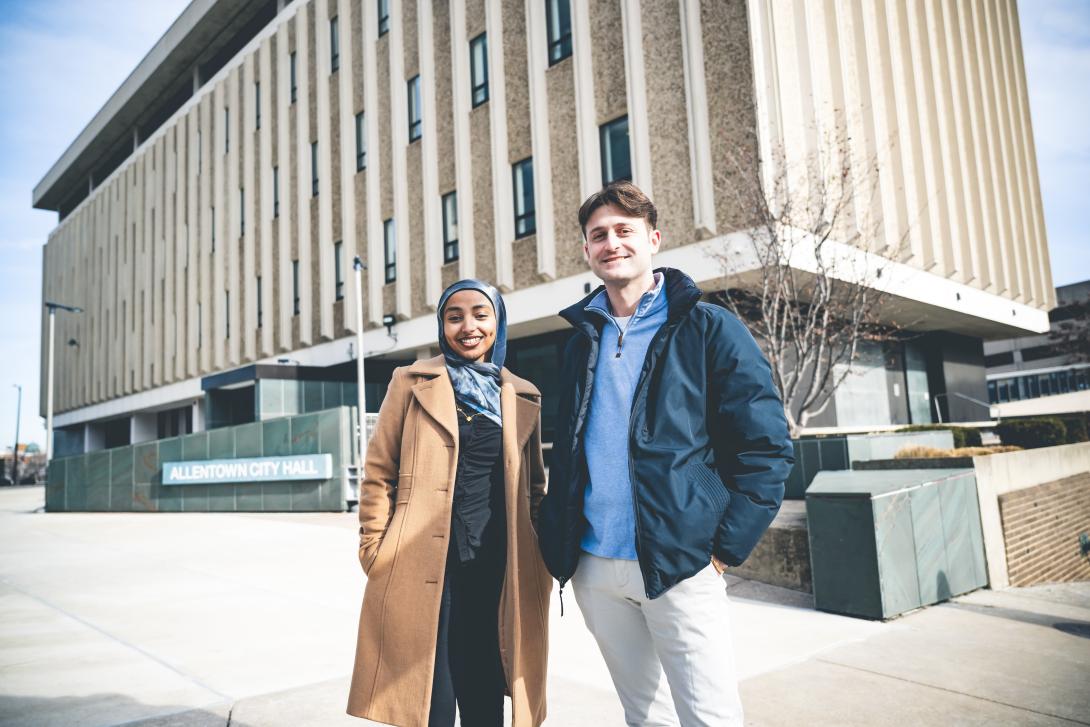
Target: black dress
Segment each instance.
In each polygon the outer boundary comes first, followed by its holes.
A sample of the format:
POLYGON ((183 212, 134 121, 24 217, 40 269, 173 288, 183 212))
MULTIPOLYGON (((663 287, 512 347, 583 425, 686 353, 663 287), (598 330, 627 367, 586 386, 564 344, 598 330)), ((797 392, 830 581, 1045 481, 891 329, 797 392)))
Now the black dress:
POLYGON ((506 563, 506 525, 501 426, 459 403, 459 452, 453 497, 451 532, 439 619, 429 727, 454 727, 456 702, 462 727, 502 727, 505 681, 499 649, 498 610, 506 563), (470 422, 461 411, 471 415, 470 422))

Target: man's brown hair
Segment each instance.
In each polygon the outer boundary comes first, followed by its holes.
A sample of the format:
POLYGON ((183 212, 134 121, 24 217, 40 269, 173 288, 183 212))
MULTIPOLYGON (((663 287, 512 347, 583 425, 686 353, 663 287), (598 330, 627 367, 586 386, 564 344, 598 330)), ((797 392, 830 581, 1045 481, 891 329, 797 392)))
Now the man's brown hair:
POLYGON ((616 207, 627 216, 641 218, 645 220, 649 230, 655 230, 657 222, 657 210, 651 200, 635 185, 631 181, 622 180, 611 183, 589 197, 582 205, 579 211, 579 220, 583 235, 586 240, 586 226, 593 213, 601 207, 608 205, 616 207))

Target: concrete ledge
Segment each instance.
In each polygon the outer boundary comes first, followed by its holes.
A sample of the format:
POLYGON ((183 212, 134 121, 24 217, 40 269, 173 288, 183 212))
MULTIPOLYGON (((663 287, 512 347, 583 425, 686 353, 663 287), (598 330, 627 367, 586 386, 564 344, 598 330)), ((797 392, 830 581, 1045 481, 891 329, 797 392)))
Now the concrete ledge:
POLYGON ((1003 494, 1032 487, 1090 471, 1090 442, 1052 447, 974 457, 973 462, 976 473, 977 489, 987 565, 989 585, 992 589, 1007 587, 1009 583, 1004 537, 998 499, 1003 494))
POLYGON ((812 593, 812 583, 809 544, 807 530, 805 501, 784 501, 777 517, 761 539, 747 560, 740 566, 729 569, 728 574, 779 587, 807 593, 812 593))
POLYGON ((883 470, 918 469, 951 469, 970 468, 974 465, 971 457, 936 457, 930 458, 922 457, 920 458, 881 459, 865 461, 853 461, 852 470, 866 470, 870 471, 883 470))

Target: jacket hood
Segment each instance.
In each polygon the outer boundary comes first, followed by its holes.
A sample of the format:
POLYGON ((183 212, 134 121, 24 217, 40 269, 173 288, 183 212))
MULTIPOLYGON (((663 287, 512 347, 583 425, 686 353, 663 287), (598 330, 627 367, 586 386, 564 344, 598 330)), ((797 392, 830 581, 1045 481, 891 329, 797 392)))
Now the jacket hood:
MULTIPOLYGON (((701 291, 691 278, 678 269, 663 267, 653 269, 654 273, 662 273, 665 279, 663 284, 668 306, 667 323, 671 323, 688 314, 700 299, 701 291)), ((600 285, 578 302, 560 311, 559 315, 569 322, 572 326, 589 335, 595 335, 603 323, 598 316, 590 315, 585 309, 595 297, 605 289, 605 285, 600 285)))

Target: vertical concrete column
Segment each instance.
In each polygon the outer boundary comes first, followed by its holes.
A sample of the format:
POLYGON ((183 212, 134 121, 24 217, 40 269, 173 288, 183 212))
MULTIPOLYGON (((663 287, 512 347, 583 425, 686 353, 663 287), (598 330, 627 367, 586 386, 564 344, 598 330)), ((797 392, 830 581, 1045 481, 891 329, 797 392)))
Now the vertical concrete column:
POLYGON ((368 268, 367 272, 368 318, 371 325, 380 325, 383 317, 383 221, 381 207, 381 178, 379 122, 377 41, 378 37, 377 18, 374 6, 369 4, 362 12, 364 75, 364 106, 367 117, 367 143, 370 159, 366 171, 367 230, 368 268))
MULTIPOLYGON (((277 333, 274 351, 286 351, 292 348, 292 322, 293 312, 292 289, 292 225, 291 202, 293 186, 299 181, 291 175, 292 141, 290 137, 290 68, 289 19, 278 27, 276 35, 277 92, 276 97, 276 143, 277 175, 276 184, 279 189, 269 193, 270 200, 278 193, 280 205, 279 215, 276 219, 277 231, 278 290, 275 298, 277 302, 274 312, 277 333)), ((271 284, 269 302, 274 300, 271 284)))
MULTIPOLYGON (((504 293, 514 288, 512 248, 514 239, 513 184, 509 155, 503 34, 502 9, 500 0, 485 0, 485 5, 489 74, 489 107, 492 148, 492 181, 496 271, 496 284, 504 293)), ((539 160, 534 157, 534 169, 538 168, 539 160)), ((535 195, 541 187, 537 185, 535 173, 535 195)))
POLYGON ((389 54, 390 116, 392 148, 391 152, 393 199, 398 268, 395 286, 395 313, 402 320, 411 318, 411 289, 409 224, 408 218, 409 214, 407 182, 408 110, 407 81, 404 70, 404 27, 401 2, 392 2, 390 6, 389 54))
MULTIPOLYGON (((362 53, 363 47, 354 45, 351 30, 352 5, 350 0, 337 0, 339 42, 342 58, 339 72, 339 114, 340 156, 338 166, 341 182, 340 208, 341 214, 341 239, 343 247, 343 263, 342 272, 345 286, 344 327, 354 332, 358 325, 355 301, 358 294, 356 277, 352 272, 353 257, 360 253, 356 233, 356 219, 357 215, 355 190, 356 158, 355 116, 354 112, 355 60, 362 53)), ((366 7, 361 12, 369 12, 366 7)))
POLYGON ((433 310, 437 305, 441 292, 442 238, 442 223, 438 182, 438 151, 437 112, 432 8, 430 0, 417 0, 417 15, 419 62, 423 111, 422 163, 424 248, 425 252, 424 301, 433 310))
MULTIPOLYGON (((317 120, 317 135, 319 155, 318 237, 316 248, 318 257, 319 287, 317 302, 319 316, 319 338, 330 341, 333 337, 334 268, 333 255, 333 164, 331 135, 330 100, 331 51, 328 0, 315 0, 315 69, 317 120)), ((341 28, 348 24, 347 17, 337 23, 341 28)), ((337 73, 344 73, 346 63, 341 63, 341 70, 337 73)), ((342 198, 346 192, 342 187, 342 198)))
POLYGON ((257 70, 258 52, 246 55, 242 68, 242 81, 239 95, 242 100, 239 116, 241 151, 241 184, 242 194, 241 217, 244 223, 242 234, 242 288, 239 292, 241 311, 239 323, 239 337, 241 341, 241 361, 251 362, 257 359, 257 275, 257 247, 259 240, 263 250, 267 243, 259 233, 265 225, 264 214, 257 214, 258 183, 255 177, 256 135, 257 111, 257 89, 255 85, 259 78, 257 70))
POLYGON ((716 234, 717 227, 715 214, 714 183, 712 175, 709 122, 700 7, 698 0, 680 0, 683 67, 686 86, 686 98, 691 178, 693 197, 694 226, 710 235, 716 234))
POLYGON ((631 148, 633 181, 649 197, 653 199, 650 141, 644 65, 640 0, 622 0, 621 6, 624 31, 624 54, 631 148))
POLYGON ((534 183, 537 223, 537 273, 549 280, 556 278, 556 258, 551 143, 549 132, 549 114, 546 75, 548 60, 545 3, 527 0, 525 5, 529 80, 529 96, 531 141, 534 157, 534 183))
POLYGON ((161 167, 163 178, 163 203, 161 209, 163 232, 163 242, 161 250, 162 266, 162 278, 155 288, 162 284, 162 290, 155 290, 158 299, 157 314, 161 345, 157 355, 155 386, 173 381, 176 356, 175 344, 176 304, 174 293, 176 285, 175 270, 180 247, 177 243, 176 202, 178 196, 177 157, 177 138, 181 131, 181 123, 176 123, 168 128, 162 137, 164 154, 161 167))
POLYGON ((212 366, 220 371, 228 366, 226 343, 226 295, 227 269, 231 246, 228 241, 229 234, 227 224, 229 214, 227 200, 227 171, 225 136, 228 132, 226 116, 226 79, 221 79, 215 86, 211 111, 213 134, 207 141, 212 160, 212 193, 210 209, 212 220, 213 252, 211 256, 212 270, 212 284, 208 293, 211 300, 211 309, 204 312, 210 317, 210 340, 206 339, 205 345, 210 345, 213 350, 212 366))
POLYGON ((245 325, 241 313, 241 300, 245 295, 245 286, 250 282, 241 275, 243 266, 240 242, 245 245, 242 233, 242 188, 239 169, 246 132, 244 122, 245 113, 239 86, 242 80, 242 69, 236 66, 229 73, 226 80, 224 122, 227 126, 225 142, 226 179, 224 193, 224 204, 226 211, 224 243, 226 249, 227 278, 223 287, 225 314, 222 323, 227 346, 228 365, 235 366, 240 364, 245 325))
POLYGON ((470 90, 468 44, 466 35, 465 0, 451 0, 451 27, 453 119, 454 135, 459 232, 459 277, 464 278, 474 278, 476 273, 472 173, 471 165, 469 117, 470 107, 470 90))
POLYGON ((300 5, 295 18, 297 93, 296 128, 297 134, 296 143, 297 235, 299 270, 299 295, 300 299, 299 326, 300 345, 308 346, 313 343, 311 316, 313 301, 311 286, 311 223, 310 202, 312 194, 311 175, 311 138, 309 112, 305 107, 310 101, 308 16, 312 9, 306 5, 300 5))
POLYGON ((580 201, 584 200, 601 187, 600 145, 597 126, 591 41, 590 36, 590 20, 588 2, 578 2, 571 3, 573 56, 575 87, 575 102, 577 122, 577 139, 579 150, 580 201))
MULTIPOLYGON (((279 60, 272 57, 272 36, 263 39, 258 52, 257 78, 261 88, 259 113, 263 121, 259 131, 257 176, 260 189, 260 205, 258 225, 260 237, 259 269, 262 282, 262 325, 259 331, 257 345, 259 358, 273 356, 275 334, 278 328, 277 312, 273 305, 274 298, 273 258, 278 252, 273 249, 274 234, 273 199, 273 126, 279 127, 279 120, 274 114, 280 110, 272 107, 272 98, 280 92, 274 88, 272 65, 279 60)), ((280 255, 276 255, 280 266, 288 265, 280 255)))

